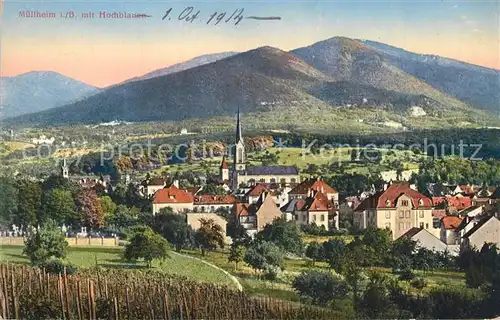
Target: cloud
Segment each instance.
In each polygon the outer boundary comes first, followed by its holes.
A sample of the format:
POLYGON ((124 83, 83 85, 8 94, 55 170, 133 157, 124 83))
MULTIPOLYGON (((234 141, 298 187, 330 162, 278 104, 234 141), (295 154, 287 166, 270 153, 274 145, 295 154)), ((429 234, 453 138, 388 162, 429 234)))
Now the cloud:
POLYGON ((457 9, 458 7, 458 5, 456 4, 452 6, 454 7, 452 8, 457 9))
POLYGON ((472 32, 478 33, 482 33, 482 30, 475 28, 476 29, 472 29, 472 32))

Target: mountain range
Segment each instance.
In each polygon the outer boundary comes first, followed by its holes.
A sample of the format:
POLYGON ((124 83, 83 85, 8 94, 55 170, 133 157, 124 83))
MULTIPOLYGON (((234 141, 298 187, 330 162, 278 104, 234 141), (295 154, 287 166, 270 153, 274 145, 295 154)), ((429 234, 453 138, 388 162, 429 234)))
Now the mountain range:
POLYGON ((302 116, 288 121, 307 121, 308 116, 315 117, 320 113, 333 113, 340 118, 343 110, 375 110, 381 114, 403 120, 410 116, 411 108, 418 107, 429 117, 436 119, 449 117, 450 121, 466 120, 472 122, 490 121, 499 108, 500 71, 476 66, 445 58, 417 54, 376 42, 336 37, 287 52, 267 46, 241 53, 231 52, 204 56, 147 74, 107 88, 93 95, 65 106, 22 116, 12 119, 12 123, 28 125, 54 125, 104 122, 117 119, 127 121, 181 120, 185 119, 232 115, 238 105, 245 113, 259 113, 260 117, 281 117, 292 112, 302 116))
POLYGON ((56 72, 48 71, 35 71, 12 77, 0 77, 0 94, 1 118, 7 118, 50 109, 56 107, 65 105, 90 96, 100 91, 100 89, 63 75, 56 72))

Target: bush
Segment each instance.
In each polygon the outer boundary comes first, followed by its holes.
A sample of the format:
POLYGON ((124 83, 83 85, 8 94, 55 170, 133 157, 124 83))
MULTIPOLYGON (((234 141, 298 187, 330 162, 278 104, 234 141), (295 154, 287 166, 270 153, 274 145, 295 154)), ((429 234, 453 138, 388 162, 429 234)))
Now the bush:
POLYGON ((265 268, 263 277, 266 280, 274 281, 278 279, 279 274, 281 273, 281 269, 279 267, 270 265, 265 268))
POLYGON ((427 286, 427 284, 424 278, 418 277, 417 277, 410 282, 411 286, 419 290, 420 290, 427 286))
POLYGON ((68 244, 63 233, 52 220, 47 222, 40 229, 31 233, 25 241, 25 247, 23 251, 29 258, 32 264, 37 265, 51 258, 63 258, 66 256, 68 244))
POLYGON ((399 280, 404 281, 410 281, 414 279, 415 278, 415 274, 413 273, 411 269, 403 269, 399 274, 399 280))
POLYGON ((64 270, 66 269, 66 274, 71 275, 71 274, 75 274, 78 270, 76 266, 72 264, 66 262, 61 259, 53 258, 52 258, 38 265, 40 269, 45 269, 46 272, 53 274, 64 274, 64 270))
POLYGON ((292 286, 300 295, 312 299, 313 303, 325 305, 331 300, 335 298, 343 298, 349 293, 349 287, 345 281, 338 278, 334 278, 331 273, 308 270, 301 273, 294 281, 292 286))

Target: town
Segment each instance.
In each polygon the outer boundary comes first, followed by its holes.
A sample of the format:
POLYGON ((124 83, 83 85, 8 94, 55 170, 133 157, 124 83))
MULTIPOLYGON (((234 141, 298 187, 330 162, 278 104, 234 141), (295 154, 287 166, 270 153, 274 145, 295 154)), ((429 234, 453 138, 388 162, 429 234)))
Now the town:
MULTIPOLYGON (((114 176, 73 174, 66 157, 60 161, 59 171, 43 179, 18 175, 15 181, 1 177, 2 207, 1 253, 4 261, 27 261, 49 272, 72 273, 81 268, 105 266, 115 268, 117 263, 161 270, 166 274, 181 275, 204 282, 219 282, 204 274, 194 275, 188 269, 176 270, 183 262, 172 262, 170 251, 175 252, 177 260, 189 257, 210 264, 228 286, 272 298, 296 301, 295 294, 321 307, 332 304, 333 309, 317 311, 323 316, 336 316, 336 312, 351 312, 353 317, 361 314, 378 316, 410 311, 412 315, 458 316, 455 311, 423 310, 407 310, 405 304, 420 298, 411 294, 450 282, 463 283, 473 288, 494 286, 494 271, 482 269, 500 244, 500 187, 485 179, 481 184, 461 184, 421 179, 432 164, 444 160, 417 158, 419 169, 405 170, 397 161, 391 162, 395 170, 379 173, 356 188, 347 185, 362 176, 351 172, 334 178, 311 168, 317 158, 313 157, 302 173, 296 165, 282 165, 266 160, 278 156, 262 151, 264 161, 257 164, 244 134, 244 126, 238 109, 236 119, 234 141, 219 152, 216 172, 201 179, 190 180, 186 173, 147 170, 133 176, 129 161, 120 154, 111 159, 120 173, 114 176), (358 286, 367 281, 368 291, 380 277, 409 283, 411 288, 399 304, 378 285, 388 304, 385 308, 370 305, 368 293, 358 286), (79 256, 84 262, 75 263, 71 256, 79 256), (381 274, 376 268, 385 268, 381 274), (285 289, 275 289, 278 284, 285 289)), ((450 155, 448 161, 474 166, 474 161, 450 155)), ((489 167, 480 168, 491 172, 500 172, 498 162, 488 161, 489 167)), ((359 164, 360 152, 347 151, 349 160, 359 164)), ((434 289, 426 293, 426 298, 435 299, 440 290, 434 289)), ((42 144, 54 143, 54 139, 43 138, 42 144)), ((468 181, 479 181, 467 175, 468 181)), ((274 149, 268 142, 267 150, 274 149)), ((187 162, 178 166, 190 166, 187 162)))

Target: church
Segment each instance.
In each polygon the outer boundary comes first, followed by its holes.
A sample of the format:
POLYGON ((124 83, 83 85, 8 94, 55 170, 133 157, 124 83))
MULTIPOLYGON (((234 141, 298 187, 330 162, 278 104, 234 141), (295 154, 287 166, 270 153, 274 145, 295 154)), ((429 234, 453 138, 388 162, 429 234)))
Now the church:
POLYGON ((231 172, 224 157, 222 161, 220 173, 222 181, 229 181, 230 187, 233 191, 241 187, 249 187, 258 184, 263 184, 276 185, 276 187, 293 187, 300 183, 300 175, 296 166, 281 166, 277 165, 267 166, 251 166, 247 165, 246 156, 245 145, 242 134, 240 111, 238 107, 237 117, 235 143, 232 152, 233 162, 231 172))

